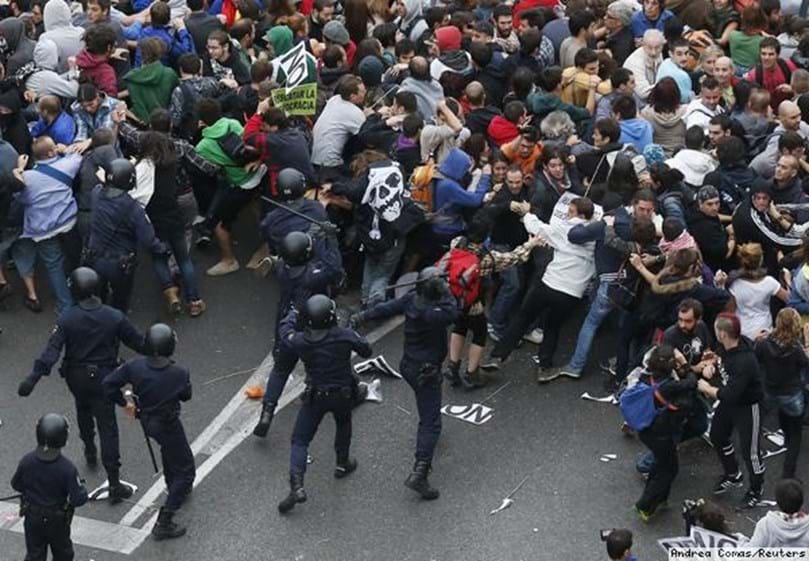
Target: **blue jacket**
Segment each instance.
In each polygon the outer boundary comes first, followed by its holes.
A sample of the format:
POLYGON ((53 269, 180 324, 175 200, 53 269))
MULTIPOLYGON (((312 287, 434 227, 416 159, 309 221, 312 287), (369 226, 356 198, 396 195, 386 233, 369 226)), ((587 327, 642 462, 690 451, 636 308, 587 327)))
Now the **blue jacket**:
MULTIPOLYGON (((601 220, 573 226, 568 232, 568 241, 573 244, 582 245, 592 241, 596 241, 595 254, 596 271, 600 281, 608 281, 613 279, 625 261, 625 257, 620 252, 605 245, 605 223, 601 220)), ((631 239, 631 224, 632 218, 624 207, 620 207, 614 211, 615 220, 614 227, 618 236, 627 241, 631 239)))
POLYGON ((77 204, 73 195, 72 182, 79 170, 83 158, 79 155, 71 155, 40 161, 31 169, 23 172, 25 187, 18 196, 24 210, 23 238, 44 239, 52 236, 76 219, 77 211, 77 204), (40 166, 48 166, 52 172, 63 177, 58 179, 36 168, 40 166))
POLYGON ((634 13, 631 19, 631 27, 634 38, 641 38, 645 32, 650 29, 656 29, 662 32, 667 21, 675 16, 672 11, 665 9, 663 11, 655 22, 650 21, 645 15, 642 10, 634 13))
POLYGON ((442 176, 435 184, 433 207, 438 216, 436 221, 432 226, 434 233, 444 236, 454 236, 461 233, 465 228, 462 212, 464 208, 475 208, 482 205, 484 195, 488 191, 491 180, 490 174, 482 176, 475 192, 468 192, 463 184, 466 174, 470 171, 472 160, 470 156, 458 148, 452 148, 444 160, 439 166, 439 171, 442 176))
MULTIPOLYGON (((186 29, 176 31, 170 26, 153 27, 149 26, 143 27, 137 22, 125 30, 124 34, 127 39, 139 41, 151 37, 156 37, 162 40, 168 48, 161 59, 161 62, 168 67, 174 67, 177 59, 180 55, 188 53, 195 53, 195 50, 192 38, 186 29)), ((140 47, 136 49, 133 64, 133 68, 141 66, 141 54, 140 47)))
POLYGON ((633 118, 635 119, 621 120, 619 123, 621 132, 619 143, 625 144, 630 143, 634 146, 638 153, 642 154, 645 147, 653 142, 653 129, 650 123, 644 119, 640 118, 633 118))
POLYGON ((165 246, 156 238, 153 226, 148 220, 144 209, 128 193, 121 193, 111 197, 111 192, 98 185, 93 191, 92 198, 93 211, 89 247, 99 258, 116 259, 136 252, 138 244, 149 250, 153 254, 165 253, 165 246))
POLYGON ((40 117, 31 129, 31 137, 36 138, 47 135, 52 138, 55 143, 68 145, 73 143, 76 133, 76 124, 72 116, 63 110, 56 119, 49 125, 40 117))

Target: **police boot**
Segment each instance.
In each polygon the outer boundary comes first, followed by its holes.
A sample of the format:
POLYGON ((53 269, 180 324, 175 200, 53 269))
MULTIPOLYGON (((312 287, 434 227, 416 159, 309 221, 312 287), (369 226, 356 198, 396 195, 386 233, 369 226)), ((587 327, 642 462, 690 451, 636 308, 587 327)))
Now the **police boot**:
POLYGON ((109 501, 112 505, 120 503, 124 499, 131 497, 133 493, 132 489, 128 486, 121 484, 119 477, 119 473, 117 469, 110 469, 108 472, 109 494, 109 501))
POLYGON ((163 293, 166 299, 168 308, 170 314, 175 315, 179 315, 182 309, 182 305, 179 296, 179 287, 173 286, 164 290, 163 293))
POLYGON ((259 421, 253 431, 253 434, 258 437, 264 438, 267 434, 271 424, 276 406, 276 403, 267 403, 263 403, 259 421))
POLYGON ((174 511, 170 510, 163 506, 159 512, 158 518, 156 523, 152 530, 152 535, 155 540, 158 541, 180 537, 186 534, 186 527, 180 525, 173 521, 174 511))
POLYGON ((339 479, 347 477, 357 469, 358 464, 356 460, 352 458, 349 458, 347 454, 340 454, 337 458, 336 466, 334 472, 334 477, 339 479))
POLYGON ((447 370, 443 374, 444 378, 447 379, 452 387, 458 387, 462 382, 459 372, 460 368, 460 361, 452 361, 448 361, 447 370))
POLYGON ((439 491, 431 487, 428 481, 427 477, 431 467, 429 462, 418 460, 415 464, 412 472, 405 482, 406 486, 420 494, 423 499, 428 500, 433 500, 439 498, 439 491))
POLYGON ((303 474, 290 474, 290 494, 278 504, 278 509, 281 514, 284 514, 292 510, 296 504, 306 502, 307 496, 303 487, 304 479, 303 474))

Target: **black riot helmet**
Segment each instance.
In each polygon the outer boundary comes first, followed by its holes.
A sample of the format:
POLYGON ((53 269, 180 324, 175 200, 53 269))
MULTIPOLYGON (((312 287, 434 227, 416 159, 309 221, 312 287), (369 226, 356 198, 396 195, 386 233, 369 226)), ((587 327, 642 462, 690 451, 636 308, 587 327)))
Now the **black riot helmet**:
POLYGON ((36 427, 37 448, 35 454, 38 459, 46 461, 54 461, 60 454, 60 449, 66 445, 68 436, 68 423, 65 417, 58 414, 51 413, 45 415, 38 420, 36 427))
POLYGON ((417 294, 433 302, 440 300, 442 295, 446 292, 447 288, 446 275, 440 268, 434 266, 430 266, 421 270, 418 275, 416 289, 417 294))
POLYGON ((68 285, 75 300, 80 302, 97 295, 100 280, 97 273, 92 269, 88 267, 79 267, 72 272, 68 280, 68 285))
POLYGON ((276 185, 279 195, 282 200, 289 201, 298 199, 304 195, 305 189, 305 177, 301 172, 293 168, 284 168, 278 174, 276 181, 276 185))
POLYGON ((306 324, 310 330, 315 331, 327 330, 336 324, 337 319, 335 302, 327 296, 321 294, 317 294, 310 297, 306 302, 304 311, 306 324))
POLYGON ((146 334, 145 341, 145 354, 150 357, 170 357, 174 352, 176 344, 176 335, 173 329, 169 326, 163 323, 158 323, 151 326, 146 334))
POLYGON ((130 191, 134 189, 136 185, 136 175, 134 165, 129 161, 121 157, 110 162, 105 169, 105 186, 109 188, 115 188, 124 191, 130 191))
POLYGON ((313 242, 310 235, 299 231, 295 231, 286 235, 282 241, 280 248, 280 255, 286 264, 292 266, 297 266, 305 264, 311 259, 313 248, 313 242))

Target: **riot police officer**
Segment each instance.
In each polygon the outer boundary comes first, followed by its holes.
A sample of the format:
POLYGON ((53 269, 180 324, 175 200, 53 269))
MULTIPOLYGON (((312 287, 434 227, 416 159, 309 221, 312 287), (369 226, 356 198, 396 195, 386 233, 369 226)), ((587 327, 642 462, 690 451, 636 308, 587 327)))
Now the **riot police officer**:
POLYGON ((168 496, 151 534, 157 540, 180 537, 186 533, 186 528, 173 521, 174 515, 192 490, 196 472, 194 458, 180 418, 180 401, 189 401, 193 395, 189 371, 170 360, 176 345, 176 334, 167 324, 157 323, 147 331, 144 356, 130 360, 104 379, 104 391, 110 400, 127 409, 128 413, 139 418, 147 437, 153 438, 160 446, 163 470, 168 496), (129 403, 119 389, 126 384, 131 384, 135 402, 129 403))
POLYGON ((297 356, 289 350, 281 347, 278 332, 278 327, 291 308, 302 309, 308 298, 314 294, 330 295, 342 277, 343 271, 334 267, 334 264, 327 262, 313 256, 313 241, 310 235, 302 232, 291 232, 284 237, 280 247, 281 260, 275 265, 276 276, 281 286, 281 292, 276 315, 276 336, 274 350, 274 365, 269 377, 263 400, 260 420, 253 432, 256 436, 265 437, 268 431, 279 399, 288 378, 297 363, 297 356))
POLYGON ((55 561, 71 561, 74 557, 70 526, 74 509, 86 503, 88 499, 87 491, 79 477, 76 466, 60 453, 68 439, 68 422, 62 415, 48 414, 39 419, 36 429, 37 448, 23 457, 11 481, 12 487, 22 495, 21 513, 24 517, 24 526, 26 546, 26 561, 46 561, 49 546, 55 561))
POLYGON ((115 159, 107 167, 104 187, 96 186, 92 196, 93 212, 86 258, 87 263, 97 271, 103 282, 102 296, 106 302, 125 313, 128 309, 134 280, 138 244, 149 250, 155 258, 166 259, 168 254, 166 246, 156 238, 154 229, 147 217, 144 208, 127 193, 136 187, 135 168, 127 159, 115 159))
POLYGON ((19 384, 18 395, 29 396, 40 377, 49 375, 52 368, 58 360, 63 348, 65 352, 60 371, 74 397, 80 437, 84 444, 84 455, 89 466, 97 464, 95 437, 96 426, 99 433, 102 463, 108 475, 110 502, 114 504, 132 495, 132 489, 120 483, 120 465, 118 428, 113 404, 104 397, 101 382, 117 366, 120 342, 140 353, 143 349, 144 337, 121 311, 103 304, 98 297, 99 278, 95 271, 85 266, 73 271, 69 278, 69 285, 74 298, 79 304, 70 308, 59 317, 44 351, 34 363, 31 374, 19 384))
POLYGON ((419 421, 414 469, 404 484, 419 493, 426 500, 438 499, 439 491, 429 485, 428 478, 434 452, 441 430, 441 367, 448 349, 447 329, 457 318, 460 311, 458 303, 452 294, 441 270, 436 267, 427 267, 419 273, 415 291, 352 316, 351 325, 360 325, 366 321, 382 319, 401 314, 405 314, 405 332, 404 351, 400 365, 401 374, 414 391, 419 415, 419 421))
POLYGON ((303 361, 306 369, 306 386, 302 398, 303 404, 298 414, 292 436, 290 468, 290 494, 277 506, 281 513, 289 512, 296 504, 305 502, 307 498, 304 488, 304 475, 307 464, 308 447, 326 413, 332 412, 336 425, 335 441, 336 461, 334 477, 344 478, 357 469, 357 462, 349 456, 352 427, 352 408, 356 398, 357 386, 350 361, 353 351, 363 357, 369 357, 372 351, 371 346, 366 339, 351 329, 340 327, 336 325, 336 306, 333 300, 324 295, 314 295, 307 300, 303 312, 306 328, 302 331, 297 331, 298 313, 294 308, 283 320, 280 327, 281 343, 303 361))
POLYGON ((309 220, 282 207, 273 207, 261 223, 262 234, 268 244, 271 255, 276 254, 280 249, 287 234, 291 232, 307 232, 313 237, 315 255, 325 261, 331 262, 333 267, 342 269, 342 261, 336 236, 336 227, 330 223, 325 207, 317 201, 304 198, 306 184, 304 174, 293 168, 285 168, 279 172, 276 182, 280 199, 287 207, 311 219, 309 220))

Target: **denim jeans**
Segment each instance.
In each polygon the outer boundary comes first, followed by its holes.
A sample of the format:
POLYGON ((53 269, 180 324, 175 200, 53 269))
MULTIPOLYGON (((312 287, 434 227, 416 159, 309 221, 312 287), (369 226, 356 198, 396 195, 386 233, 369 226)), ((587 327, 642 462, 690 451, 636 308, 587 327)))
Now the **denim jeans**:
MULTIPOLYGON (((489 316, 489 322, 500 336, 505 332, 515 306, 518 304, 522 290, 522 268, 519 266, 513 266, 504 270, 499 273, 502 282, 495 298, 491 305, 489 316)), ((508 251, 511 249, 506 246, 496 246, 492 248, 498 251, 508 251)))
POLYGON ((41 259, 45 265, 52 289, 57 302, 57 309, 59 313, 63 312, 73 305, 73 299, 67 283, 67 276, 65 272, 65 259, 59 235, 45 240, 35 242, 29 238, 22 238, 17 241, 12 250, 20 275, 24 277, 33 277, 37 256, 41 259))
POLYGON ((398 239, 394 245, 383 253, 372 255, 366 253, 364 257, 364 267, 361 291, 362 299, 366 306, 371 307, 385 300, 386 290, 391 277, 397 269, 406 245, 403 239, 398 239))
POLYGON ((584 370, 594 338, 599 327, 610 313, 615 307, 608 297, 608 287, 609 283, 606 281, 601 281, 599 285, 586 317, 580 329, 574 354, 570 361, 569 368, 575 372, 580 373, 584 370))
MULTIPOLYGON (((180 270, 182 277, 184 298, 188 302, 199 300, 198 284, 193 263, 189 254, 184 230, 179 230, 166 239, 161 240, 169 246, 180 270)), ((155 256, 153 260, 153 267, 161 283, 161 288, 165 290, 174 286, 171 272, 169 268, 168 259, 164 256, 155 256)))

